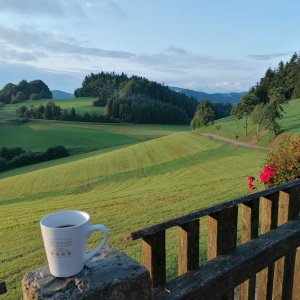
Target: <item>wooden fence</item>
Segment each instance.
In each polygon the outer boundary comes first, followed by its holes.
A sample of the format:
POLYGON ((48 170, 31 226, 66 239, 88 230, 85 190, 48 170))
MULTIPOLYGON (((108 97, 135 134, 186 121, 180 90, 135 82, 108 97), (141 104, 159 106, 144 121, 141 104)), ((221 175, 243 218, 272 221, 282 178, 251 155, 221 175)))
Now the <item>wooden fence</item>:
POLYGON ((249 299, 287 299, 300 300, 300 242, 300 179, 288 183, 207 208, 140 230, 131 233, 130 240, 142 239, 143 258, 145 267, 149 270, 154 290, 154 299, 230 299, 237 298, 242 300, 249 299), (166 283, 166 230, 176 226, 179 228, 178 263, 178 277, 166 283), (208 218, 207 261, 199 266, 199 239, 201 235, 200 220, 203 216, 208 218), (237 247, 237 230, 240 225, 241 231, 241 244, 237 247))

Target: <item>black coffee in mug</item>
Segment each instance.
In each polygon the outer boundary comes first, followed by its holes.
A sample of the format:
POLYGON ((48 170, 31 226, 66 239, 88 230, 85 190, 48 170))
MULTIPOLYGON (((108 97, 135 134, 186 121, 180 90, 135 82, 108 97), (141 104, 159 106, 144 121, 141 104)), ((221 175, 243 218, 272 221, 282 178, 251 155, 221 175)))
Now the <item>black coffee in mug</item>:
POLYGON ((65 225, 61 225, 55 228, 64 228, 76 226, 72 224, 67 224, 65 225))

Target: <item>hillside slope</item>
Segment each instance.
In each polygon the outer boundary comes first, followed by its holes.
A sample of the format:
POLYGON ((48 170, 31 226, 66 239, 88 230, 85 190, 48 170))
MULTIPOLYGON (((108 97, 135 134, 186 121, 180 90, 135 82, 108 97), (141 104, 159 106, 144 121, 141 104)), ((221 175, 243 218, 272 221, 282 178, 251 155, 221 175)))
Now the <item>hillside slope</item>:
MULTIPOLYGON (((108 244, 129 254, 136 260, 140 259, 140 243, 126 245, 121 242, 122 238, 131 231, 190 212, 196 209, 224 201, 248 192, 246 177, 257 173, 264 160, 267 151, 237 147, 226 143, 214 141, 189 132, 175 134, 123 148, 96 156, 24 174, 0 179, 0 233, 1 247, 0 251, 1 275, 8 284, 7 299, 20 299, 20 282, 25 272, 47 264, 39 228, 39 220, 45 215, 54 211, 69 209, 85 210, 91 214, 92 223, 103 223, 109 228, 110 234, 108 244)), ((170 259, 167 263, 168 277, 176 272, 175 254, 177 250, 177 240, 171 231, 169 247, 170 259)), ((95 245, 97 238, 92 236, 90 246, 95 245)))
POLYGON ((92 184, 101 181, 107 181, 112 176, 122 176, 128 178, 128 172, 151 167, 184 157, 192 155, 200 151, 204 151, 218 146, 215 142, 208 141, 204 144, 200 145, 196 137, 192 139, 190 134, 178 134, 165 137, 146 142, 108 153, 74 162, 48 168, 44 170, 40 170, 27 174, 0 180, 0 193, 8 199, 21 195, 25 195, 45 192, 63 190, 81 186, 85 184, 92 184), (13 184, 18 184, 18 189, 10 189, 13 184))
POLYGON ((203 100, 208 100, 211 102, 218 102, 234 104, 238 103, 243 95, 245 94, 245 92, 241 92, 221 93, 206 93, 204 92, 181 88, 175 87, 169 87, 170 89, 180 93, 182 93, 186 95, 194 98, 200 101, 203 100))
MULTIPOLYGON (((200 128, 200 132, 207 132, 212 133, 223 136, 240 141, 245 141, 264 146, 270 145, 273 141, 275 137, 266 130, 260 129, 259 134, 259 141, 257 141, 257 126, 252 121, 250 117, 248 120, 248 135, 246 135, 245 129, 245 125, 246 119, 244 118, 238 120, 231 116, 229 117, 217 120, 211 125, 204 127, 200 128)), ((288 133, 300 135, 300 99, 294 99, 296 100, 291 100, 286 104, 284 106, 284 111, 283 116, 278 122, 281 128, 280 134, 284 134, 288 133)))
POLYGON ((74 94, 73 94, 59 90, 51 90, 53 99, 70 99, 74 98, 74 94))

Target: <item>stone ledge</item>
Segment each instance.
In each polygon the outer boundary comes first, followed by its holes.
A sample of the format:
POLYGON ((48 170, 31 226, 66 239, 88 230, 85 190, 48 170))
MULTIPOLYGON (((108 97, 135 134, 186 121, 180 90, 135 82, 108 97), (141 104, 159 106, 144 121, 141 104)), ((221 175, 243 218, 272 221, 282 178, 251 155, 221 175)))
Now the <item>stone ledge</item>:
POLYGON ((148 270, 129 257, 125 254, 107 246, 96 256, 92 259, 80 273, 74 276, 66 278, 57 278, 51 275, 48 266, 42 267, 26 274, 22 281, 22 285, 23 295, 25 300, 31 300, 35 299, 42 300, 67 300, 96 299, 119 300, 132 299, 147 300, 152 299, 152 291, 150 278, 148 270))

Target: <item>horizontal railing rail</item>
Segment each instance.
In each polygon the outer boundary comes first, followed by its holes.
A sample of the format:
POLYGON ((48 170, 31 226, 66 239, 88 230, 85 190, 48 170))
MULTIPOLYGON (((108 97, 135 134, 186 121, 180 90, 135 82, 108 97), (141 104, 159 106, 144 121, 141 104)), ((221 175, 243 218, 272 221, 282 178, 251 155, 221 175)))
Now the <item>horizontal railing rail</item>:
POLYGON ((158 300, 193 299, 203 300, 214 299, 222 293, 229 291, 269 265, 275 262, 282 257, 289 254, 291 249, 295 249, 300 246, 300 217, 297 217, 286 224, 282 225, 276 229, 270 231, 253 240, 238 247, 225 255, 222 255, 204 264, 196 270, 187 273, 171 281, 163 288, 157 288, 154 294, 154 299, 158 300))
MULTIPOLYGON (((259 237, 299 216, 300 206, 300 178, 282 185, 278 186, 193 212, 184 216, 164 222, 133 232, 126 239, 133 240, 142 239, 142 248, 144 265, 149 270, 153 288, 166 286, 166 231, 171 228, 177 226, 179 230, 178 255, 178 276, 175 280, 179 284, 181 276, 188 272, 197 270, 212 260, 237 249, 238 229, 240 229, 241 245, 259 238, 263 243, 268 241, 259 237), (200 222, 205 216, 207 220, 207 262, 200 264, 199 242, 202 238, 203 231, 202 226, 200 231, 200 222)), ((240 300, 249 299, 272 299, 272 294, 277 299, 297 299, 294 295, 300 295, 300 248, 296 249, 290 248, 280 260, 271 263, 257 274, 257 268, 253 267, 254 273, 248 274, 245 281, 239 287, 240 300)), ((222 299, 233 299, 234 291, 233 286, 226 290, 212 290, 212 292, 221 295, 222 299)))
POLYGON ((293 181, 261 191, 240 197, 230 201, 223 203, 218 204, 207 208, 203 208, 197 211, 193 212, 181 217, 176 218, 154 225, 147 227, 143 229, 132 232, 129 236, 126 237, 126 240, 136 240, 156 233, 185 223, 208 215, 214 213, 218 212, 227 208, 230 208, 243 203, 273 194, 276 192, 296 186, 300 184, 300 179, 298 179, 293 181))

